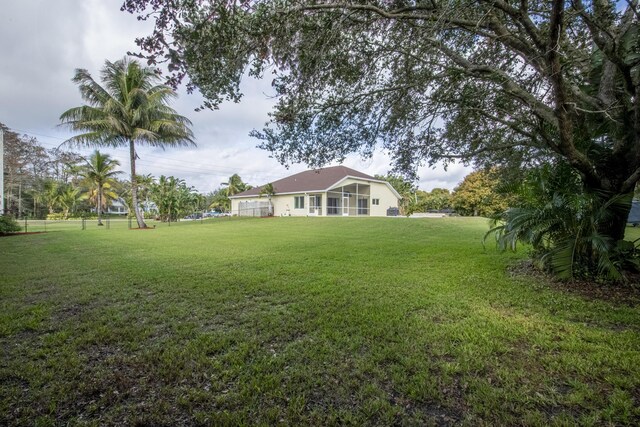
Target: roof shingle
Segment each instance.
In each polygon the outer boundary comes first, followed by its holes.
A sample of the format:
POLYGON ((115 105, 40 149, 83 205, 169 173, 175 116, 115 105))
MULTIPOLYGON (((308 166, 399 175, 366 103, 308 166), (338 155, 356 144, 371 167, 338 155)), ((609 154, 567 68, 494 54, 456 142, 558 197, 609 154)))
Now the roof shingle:
MULTIPOLYGON (((272 182, 275 193, 291 193, 315 191, 320 191, 328 189, 329 187, 348 176, 369 180, 380 181, 374 177, 344 166, 334 166, 313 170, 309 170, 295 174, 285 178, 272 182)), ((264 186, 260 186, 237 194, 231 197, 241 197, 258 196, 261 190, 264 186)))

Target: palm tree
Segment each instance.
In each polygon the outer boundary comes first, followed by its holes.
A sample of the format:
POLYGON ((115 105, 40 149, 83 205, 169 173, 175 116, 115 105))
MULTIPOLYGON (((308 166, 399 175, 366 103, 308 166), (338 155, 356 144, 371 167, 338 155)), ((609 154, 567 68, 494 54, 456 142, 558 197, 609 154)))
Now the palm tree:
POLYGON ((226 186, 226 193, 227 197, 235 195, 248 189, 249 186, 243 182, 241 178, 238 174, 234 174, 229 178, 228 182, 221 184, 226 186))
POLYGON ((47 213, 50 214, 54 213, 55 209, 59 204, 61 191, 60 186, 58 181, 49 178, 44 181, 42 187, 42 199, 45 203, 47 207, 47 213))
POLYGON ((81 199, 81 195, 79 190, 68 183, 64 188, 59 195, 59 203, 62 208, 63 212, 63 219, 68 219, 69 213, 75 211, 76 205, 81 199))
POLYGON ((104 196, 105 189, 111 188, 115 177, 122 172, 115 169, 120 165, 119 161, 113 159, 107 154, 103 154, 96 150, 81 168, 80 174, 95 193, 96 210, 98 217, 98 226, 102 226, 101 215, 103 207, 106 203, 104 196))
POLYGON ((179 115, 167 105, 169 100, 176 97, 176 93, 168 86, 158 83, 160 78, 157 69, 141 66, 138 62, 125 58, 115 62, 106 61, 101 73, 103 86, 97 83, 86 69, 78 69, 73 79, 79 86, 82 97, 88 104, 65 111, 59 119, 74 131, 86 132, 68 139, 65 143, 81 146, 100 146, 117 147, 128 146, 130 155, 132 207, 140 228, 147 228, 139 208, 138 199, 135 161, 137 156, 135 146, 142 144, 160 148, 191 145, 195 145, 192 132, 189 127, 191 123, 186 117, 179 115))
POLYGON ((275 189, 272 183, 269 183, 265 185, 260 189, 259 196, 265 195, 268 197, 269 205, 269 216, 273 216, 273 210, 272 197, 276 194, 275 189))
POLYGON ((145 175, 137 175, 136 180, 138 187, 138 196, 139 200, 144 200, 144 206, 143 211, 147 211, 149 208, 149 193, 151 186, 155 183, 155 179, 150 173, 145 175))

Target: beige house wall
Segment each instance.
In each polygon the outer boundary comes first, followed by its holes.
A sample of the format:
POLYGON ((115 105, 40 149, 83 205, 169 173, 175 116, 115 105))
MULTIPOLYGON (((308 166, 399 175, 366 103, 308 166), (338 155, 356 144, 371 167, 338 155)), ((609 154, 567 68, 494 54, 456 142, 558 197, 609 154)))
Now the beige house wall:
POLYGON ((398 208, 399 202, 397 198, 387 185, 383 183, 371 182, 371 199, 379 199, 380 201, 379 205, 373 205, 370 200, 370 216, 386 216, 388 208, 393 207, 398 208))
MULTIPOLYGON (((298 216, 308 216, 308 197, 302 193, 300 194, 295 194, 277 195, 272 196, 271 201, 273 208, 274 216, 281 216, 285 215, 298 216), (305 209, 295 209, 295 203, 294 196, 305 196, 305 209)), ((268 197, 265 196, 261 197, 248 197, 235 199, 231 199, 231 207, 232 215, 237 215, 238 213, 240 202, 247 202, 260 201, 264 202, 268 201, 268 197)))
MULTIPOLYGON (((387 209, 391 207, 398 207, 398 200, 394 194, 387 185, 383 183, 362 180, 348 179, 332 190, 339 191, 342 186, 359 184, 358 195, 370 195, 368 206, 369 208, 369 216, 386 216, 387 209), (372 199, 380 199, 379 205, 372 205, 372 199)), ((271 200, 273 207, 274 216, 282 216, 286 215, 295 216, 309 216, 309 194, 317 194, 321 195, 322 203, 322 217, 327 215, 327 192, 315 192, 313 193, 283 194, 277 194, 272 196, 271 200), (294 196, 305 196, 305 205, 304 209, 295 209, 295 203, 294 196)), ((265 196, 261 197, 254 196, 245 198, 231 199, 231 206, 232 214, 237 215, 240 202, 251 201, 266 201, 269 199, 265 196)), ((350 206, 355 206, 355 195, 353 192, 350 198, 350 206)))

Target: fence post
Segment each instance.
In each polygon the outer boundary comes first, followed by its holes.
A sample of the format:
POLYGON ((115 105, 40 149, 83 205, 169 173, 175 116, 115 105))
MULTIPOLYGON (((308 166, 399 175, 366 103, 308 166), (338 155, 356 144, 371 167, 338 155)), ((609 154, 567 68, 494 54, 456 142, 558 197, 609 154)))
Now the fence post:
POLYGON ((47 231, 46 222, 46 217, 44 220, 44 231, 46 232, 47 231))
POLYGON ((132 227, 132 219, 130 215, 128 218, 128 228, 131 229, 132 227))
POLYGON ((27 220, 28 216, 26 214, 24 219, 25 223, 25 233, 27 233, 28 229, 28 218, 27 220))
POLYGON ((86 222, 86 220, 84 216, 83 215, 81 222, 82 228, 80 229, 85 230, 86 228, 85 220, 86 222))

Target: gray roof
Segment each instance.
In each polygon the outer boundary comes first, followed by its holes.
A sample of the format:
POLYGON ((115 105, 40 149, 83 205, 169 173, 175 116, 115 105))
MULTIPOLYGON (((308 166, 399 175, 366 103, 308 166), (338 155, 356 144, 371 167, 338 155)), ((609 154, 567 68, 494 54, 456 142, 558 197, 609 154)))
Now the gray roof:
MULTIPOLYGON (((301 172, 279 180, 271 182, 275 193, 295 193, 315 191, 324 191, 345 178, 350 177, 358 178, 370 181, 385 182, 371 176, 350 168, 343 166, 335 166, 301 172)), ((264 186, 260 186, 231 196, 230 198, 258 196, 261 190, 264 186)))

